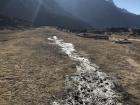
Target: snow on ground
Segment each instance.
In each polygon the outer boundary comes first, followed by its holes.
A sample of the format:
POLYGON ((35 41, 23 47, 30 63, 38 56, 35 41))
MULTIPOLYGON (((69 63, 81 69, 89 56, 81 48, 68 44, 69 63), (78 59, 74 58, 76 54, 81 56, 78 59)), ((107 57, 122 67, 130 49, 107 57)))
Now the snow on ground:
POLYGON ((53 37, 48 39, 60 47, 61 47, 62 51, 66 54, 74 61, 78 62, 77 66, 76 64, 77 71, 74 75, 66 77, 66 95, 61 98, 54 101, 53 104, 54 105, 122 105, 120 97, 122 96, 118 93, 117 93, 114 81, 107 75, 104 73, 99 71, 99 67, 95 64, 91 63, 87 58, 83 57, 82 56, 82 55, 77 53, 72 43, 65 43, 63 40, 59 39, 55 36, 53 37))
POLYGON ((140 39, 127 39, 130 41, 136 41, 140 42, 140 39))

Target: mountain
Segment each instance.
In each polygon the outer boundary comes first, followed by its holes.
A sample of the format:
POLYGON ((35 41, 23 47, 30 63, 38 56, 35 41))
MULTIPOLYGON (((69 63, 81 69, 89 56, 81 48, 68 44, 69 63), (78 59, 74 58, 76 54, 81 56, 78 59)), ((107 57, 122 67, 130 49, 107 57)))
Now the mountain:
POLYGON ((129 12, 126 10, 118 7, 114 4, 113 0, 1 0, 0 3, 0 14, 7 16, 20 18, 21 19, 31 21, 34 25, 41 26, 39 25, 59 26, 65 28, 81 29, 88 28, 91 26, 96 28, 100 28, 119 27, 140 27, 140 16, 137 15, 129 12))
POLYGON ((30 22, 26 21, 13 17, 11 17, 0 15, 0 25, 1 29, 3 27, 12 27, 25 26, 29 26, 32 24, 30 22))
POLYGON ((9 16, 18 17, 18 18, 30 21, 35 25, 43 25, 58 26, 72 28, 78 29, 81 28, 86 28, 90 26, 87 23, 80 20, 73 16, 69 13, 67 12, 63 9, 53 0, 9 0, 3 0, 1 1, 0 2, 0 13, 4 15, 9 16))
POLYGON ((75 16, 88 23, 94 27, 140 27, 140 16, 133 14, 129 12, 128 11, 118 7, 114 4, 113 0, 60 0, 56 0, 59 5, 61 5, 65 10, 69 12, 75 16))

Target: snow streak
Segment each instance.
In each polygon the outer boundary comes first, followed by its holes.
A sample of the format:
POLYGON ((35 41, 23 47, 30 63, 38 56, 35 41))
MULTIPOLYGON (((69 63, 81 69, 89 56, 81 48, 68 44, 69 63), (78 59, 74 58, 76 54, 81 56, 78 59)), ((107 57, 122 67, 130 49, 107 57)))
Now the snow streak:
POLYGON ((120 94, 116 92, 115 84, 111 78, 109 76, 102 72, 98 71, 99 69, 99 67, 97 65, 90 62, 88 58, 82 57, 82 55, 77 53, 72 43, 65 43, 63 40, 59 39, 55 36, 53 37, 48 39, 60 47, 61 47, 62 51, 69 56, 69 58, 79 63, 76 65, 77 71, 74 75, 70 76, 67 76, 66 81, 66 95, 64 96, 60 99, 55 100, 53 103, 53 105, 123 105, 119 102, 120 98, 120 94))

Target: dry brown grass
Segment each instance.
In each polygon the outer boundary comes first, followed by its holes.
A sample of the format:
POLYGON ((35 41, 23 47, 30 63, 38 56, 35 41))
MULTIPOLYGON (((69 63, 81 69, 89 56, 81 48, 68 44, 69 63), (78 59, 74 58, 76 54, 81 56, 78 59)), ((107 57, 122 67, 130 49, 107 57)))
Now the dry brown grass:
POLYGON ((63 90, 64 80, 65 75, 70 74, 75 71, 72 67, 71 65, 73 64, 66 56, 61 53, 57 47, 52 45, 48 44, 47 37, 49 37, 45 34, 50 34, 45 30, 44 34, 39 32, 38 29, 36 30, 27 31, 16 33, 15 32, 6 34, 4 34, 8 36, 4 36, 3 39, 7 41, 5 41, 1 40, 0 51, 0 105, 32 105, 47 104, 47 103, 52 96, 58 93, 60 94, 63 90))
MULTIPOLYGON (((132 41, 132 44, 115 44, 115 43, 111 41, 99 40, 89 39, 87 38, 77 37, 74 35, 70 35, 66 33, 61 33, 58 37, 65 39, 66 42, 72 42, 80 52, 88 54, 89 55, 86 55, 90 60, 100 66, 100 70, 107 73, 112 76, 112 77, 117 78, 129 95, 129 104, 132 105, 139 105, 140 103, 140 82, 139 84, 140 78, 140 66, 137 65, 140 65, 140 42, 132 41), (128 59, 130 59, 134 62, 129 62, 128 59)), ((124 39, 128 37, 128 35, 125 35, 124 38, 121 34, 121 36, 115 36, 121 38, 123 38, 124 39)))
POLYGON ((63 92, 64 88, 64 79, 65 75, 69 75, 75 72, 74 64, 67 56, 62 53, 58 47, 54 45, 48 44, 49 42, 46 38, 53 36, 57 36, 61 39, 63 39, 67 42, 73 43, 78 51, 88 57, 92 62, 97 64, 101 69, 101 71, 105 72, 114 77, 118 79, 119 81, 128 92, 130 100, 129 101, 130 105, 140 105, 140 67, 138 66, 140 63, 140 42, 134 42, 131 44, 124 45, 122 44, 116 44, 110 41, 98 40, 91 39, 79 37, 74 35, 73 33, 69 33, 61 32, 53 28, 47 27, 42 28, 38 28, 25 31, 20 31, 0 32, 0 105, 31 105, 46 104, 53 95, 59 95, 63 92))

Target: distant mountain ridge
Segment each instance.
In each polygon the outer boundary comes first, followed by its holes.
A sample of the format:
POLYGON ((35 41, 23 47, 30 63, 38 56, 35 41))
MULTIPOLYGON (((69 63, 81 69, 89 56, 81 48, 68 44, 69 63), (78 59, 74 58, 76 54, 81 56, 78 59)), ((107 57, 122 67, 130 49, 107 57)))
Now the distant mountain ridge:
MULTIPOLYGON (((65 27, 76 28, 76 29, 89 27, 89 25, 85 22, 81 21, 81 20, 76 18, 69 13, 65 11, 53 0, 9 0, 3 0, 4 2, 4 6, 0 8, 0 13, 4 14, 2 15, 11 16, 18 17, 18 18, 30 21, 35 25, 41 26, 40 25, 58 26, 65 27)), ((0 3, 3 3, 1 0, 0 3)))
POLYGON ((94 27, 140 27, 140 16, 133 14, 129 12, 128 11, 118 7, 114 4, 113 0, 70 0, 72 1, 66 0, 59 0, 61 1, 56 0, 63 8, 75 16, 79 18, 88 23, 94 27))
POLYGON ((140 16, 131 13, 124 9, 118 7, 114 4, 113 0, 1 0, 0 3, 0 14, 7 16, 20 18, 21 19, 25 20, 30 21, 35 25, 39 26, 46 25, 53 26, 57 26, 65 28, 82 29, 93 27, 96 28, 101 28, 120 27, 140 27, 140 16))

